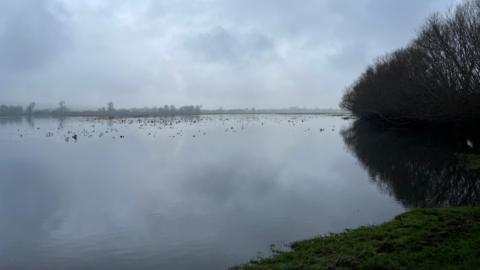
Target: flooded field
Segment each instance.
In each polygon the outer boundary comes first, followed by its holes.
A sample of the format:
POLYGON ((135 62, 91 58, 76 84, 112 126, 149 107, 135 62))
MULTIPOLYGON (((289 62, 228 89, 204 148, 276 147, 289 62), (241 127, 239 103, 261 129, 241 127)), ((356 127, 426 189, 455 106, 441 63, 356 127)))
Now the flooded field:
POLYGON ((353 137, 348 132, 354 121, 339 117, 315 115, 218 115, 184 118, 145 118, 111 119, 79 118, 53 119, 1 118, 0 123, 0 240, 0 269, 224 269, 268 252, 272 244, 281 246, 289 242, 362 225, 381 223, 404 211, 411 200, 399 197, 364 164, 350 144, 353 137))

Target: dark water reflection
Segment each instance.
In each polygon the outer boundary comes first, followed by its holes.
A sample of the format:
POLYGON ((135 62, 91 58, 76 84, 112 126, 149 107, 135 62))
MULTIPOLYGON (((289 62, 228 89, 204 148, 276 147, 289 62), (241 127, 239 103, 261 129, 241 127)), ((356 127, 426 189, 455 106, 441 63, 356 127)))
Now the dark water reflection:
POLYGON ((22 123, 23 117, 0 117, 0 124, 1 126, 10 125, 17 125, 22 123))
POLYGON ((419 129, 412 131, 380 127, 364 121, 356 121, 350 128, 341 132, 345 142, 368 172, 373 182, 393 196, 407 207, 442 207, 480 205, 480 152, 478 146, 480 132, 473 129, 464 130, 456 128, 428 129, 419 129))
POLYGON ((463 199, 454 201, 453 191, 445 191, 445 184, 421 175, 431 173, 444 176, 447 172, 420 165, 421 171, 397 170, 404 176, 389 180, 395 169, 382 169, 382 166, 402 166, 409 159, 399 149, 389 157, 385 154, 390 146, 383 145, 388 139, 376 138, 368 142, 367 134, 356 126, 344 134, 347 144, 382 185, 382 190, 370 181, 368 174, 346 148, 339 130, 346 130, 352 123, 338 117, 308 116, 207 116, 199 118, 143 119, 20 119, 0 120, 0 251, 0 269, 223 269, 249 260, 260 251, 267 252, 271 244, 279 244, 358 226, 383 222, 404 211, 404 205, 429 205, 447 201, 452 205, 475 195, 467 178, 449 184, 463 199), (446 193, 438 195, 428 192, 428 188, 446 193), (406 180, 413 175, 422 176, 411 182, 406 180), (380 157, 371 157, 375 149, 380 157), (392 190, 393 197, 383 189, 392 190))

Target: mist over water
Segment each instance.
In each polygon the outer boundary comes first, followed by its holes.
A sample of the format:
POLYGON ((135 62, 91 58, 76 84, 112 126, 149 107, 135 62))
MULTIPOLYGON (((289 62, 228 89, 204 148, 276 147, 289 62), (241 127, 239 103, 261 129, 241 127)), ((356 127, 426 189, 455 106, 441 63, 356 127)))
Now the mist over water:
POLYGON ((347 228, 384 222, 405 210, 405 202, 400 203, 393 192, 388 192, 374 182, 342 135, 354 121, 331 116, 251 115, 224 116, 220 115, 183 118, 107 119, 81 118, 53 119, 1 118, 0 123, 0 238, 0 269, 223 269, 249 260, 261 252, 267 255, 271 244, 280 245, 330 232, 339 232, 347 228))

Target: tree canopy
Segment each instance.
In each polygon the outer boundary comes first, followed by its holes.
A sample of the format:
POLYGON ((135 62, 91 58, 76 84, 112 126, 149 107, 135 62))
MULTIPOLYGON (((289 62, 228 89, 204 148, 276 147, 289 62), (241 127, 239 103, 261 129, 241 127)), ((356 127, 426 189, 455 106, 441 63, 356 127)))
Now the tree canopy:
POLYGON ((480 0, 469 0, 461 3, 454 9, 445 14, 433 14, 427 21, 415 39, 407 46, 380 58, 363 73, 346 91, 340 105, 344 109, 348 110, 358 117, 382 119, 394 123, 410 121, 449 122, 455 121, 474 120, 480 118, 480 0))

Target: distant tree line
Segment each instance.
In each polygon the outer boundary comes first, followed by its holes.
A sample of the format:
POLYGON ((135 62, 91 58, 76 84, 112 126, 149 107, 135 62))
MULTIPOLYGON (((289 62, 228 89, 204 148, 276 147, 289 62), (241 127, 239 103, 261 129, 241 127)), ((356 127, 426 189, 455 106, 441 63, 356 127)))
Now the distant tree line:
POLYGON ((107 103, 105 107, 102 107, 96 110, 73 110, 68 108, 65 101, 60 101, 57 107, 52 109, 36 109, 36 104, 34 101, 25 107, 19 106, 0 105, 0 116, 54 116, 58 117, 63 116, 77 116, 120 117, 145 117, 168 116, 194 115, 207 114, 321 114, 342 115, 344 112, 334 109, 305 108, 293 107, 282 109, 257 109, 253 108, 237 109, 224 109, 221 107, 217 109, 202 109, 202 106, 194 105, 183 106, 178 108, 173 105, 166 105, 158 107, 150 107, 123 109, 116 109, 113 102, 107 103))
POLYGON ((166 116, 189 115, 197 115, 201 114, 201 106, 197 105, 196 106, 192 105, 184 106, 177 108, 173 105, 165 105, 162 107, 151 107, 124 109, 115 109, 113 102, 109 102, 106 108, 102 107, 95 112, 90 112, 94 115, 116 117, 123 117, 146 116, 166 116))
POLYGON ((0 115, 9 116, 15 116, 22 115, 24 114, 24 110, 22 106, 16 106, 0 105, 0 115))
POLYGON ((253 107, 249 108, 240 109, 242 108, 232 109, 225 109, 221 107, 221 108, 211 110, 202 110, 202 114, 317 114, 340 115, 344 115, 346 111, 342 111, 337 109, 324 109, 316 108, 294 107, 274 109, 257 109, 253 107))
POLYGON ((159 116, 195 115, 201 114, 201 106, 197 105, 196 106, 192 105, 184 106, 178 108, 172 105, 165 105, 162 107, 152 107, 121 109, 116 109, 113 102, 109 102, 106 107, 103 107, 96 110, 72 110, 67 107, 65 101, 60 101, 55 109, 35 109, 36 104, 34 101, 24 108, 23 106, 0 105, 0 116, 77 116, 88 116, 111 117, 136 117, 159 116))
POLYGON ((461 3, 454 9, 443 15, 435 14, 428 19, 416 38, 407 46, 379 59, 363 73, 357 81, 347 89, 340 104, 341 108, 351 111, 355 115, 361 118, 368 118, 381 119, 394 123, 401 123, 413 121, 440 122, 466 121, 480 119, 480 0, 469 0, 461 3))

